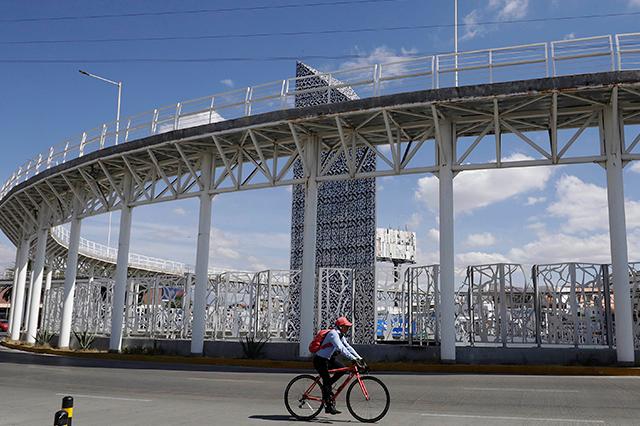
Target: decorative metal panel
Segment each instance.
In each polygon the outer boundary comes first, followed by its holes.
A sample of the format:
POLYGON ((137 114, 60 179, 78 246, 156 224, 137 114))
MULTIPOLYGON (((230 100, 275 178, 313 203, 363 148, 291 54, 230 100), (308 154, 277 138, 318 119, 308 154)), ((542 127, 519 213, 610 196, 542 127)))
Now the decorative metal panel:
POLYGON ((385 262, 378 262, 376 268, 376 341, 390 341, 406 339, 406 313, 408 294, 401 266, 385 262))
POLYGON ((254 278, 257 285, 257 297, 255 307, 255 335, 264 338, 280 340, 290 340, 299 335, 299 330, 295 327, 300 323, 292 321, 290 313, 294 311, 292 303, 296 303, 292 297, 292 291, 301 273, 300 271, 280 270, 260 271, 254 278))
POLYGON ((474 266, 469 267, 471 311, 472 323, 472 340, 484 343, 535 343, 535 302, 534 290, 528 279, 526 274, 521 265, 501 263, 497 264, 474 266))
POLYGON ((440 301, 439 286, 439 265, 431 265, 429 266, 411 266, 406 269, 405 274, 406 285, 409 291, 407 303, 408 321, 407 325, 409 329, 408 334, 409 343, 417 343, 422 344, 439 341, 439 305, 440 301))
POLYGON ((608 281, 603 279, 603 265, 593 264, 565 263, 566 264, 539 265, 535 267, 538 287, 540 310, 541 343, 570 344, 575 346, 584 345, 607 345, 607 305, 605 298, 608 288, 608 281))
MULTIPOLYGON (((111 321, 111 307, 113 287, 113 281, 106 279, 96 279, 90 278, 86 280, 77 280, 74 297, 74 309, 72 315, 72 331, 93 333, 99 335, 110 335, 111 321)), ((56 333, 60 332, 64 291, 64 283, 60 281, 53 281, 49 290, 44 291, 43 304, 43 311, 41 319, 41 327, 49 332, 56 333)))
MULTIPOLYGON (((317 234, 316 245, 316 268, 349 268, 355 270, 355 308, 352 320, 359 325, 354 333, 356 343, 373 343, 375 339, 375 236, 376 229, 375 206, 375 178, 353 180, 320 182, 318 188, 317 234)), ((340 86, 340 82, 302 63, 298 63, 296 69, 296 90, 295 107, 304 107, 335 102, 342 102, 358 98, 354 91, 344 85, 339 88, 328 88, 329 85, 340 86), (315 90, 307 92, 303 90, 314 89, 327 86, 327 92, 315 90)), ((303 185, 295 185, 293 189, 292 205, 291 260, 291 270, 302 269, 302 259, 305 193, 303 185)), ((328 175, 345 173, 348 169, 344 152, 331 155, 324 153, 319 161, 328 168, 328 175)), ((360 165, 363 172, 374 171, 376 166, 375 153, 364 149, 359 149, 355 151, 356 163, 360 165)), ((302 166, 298 162, 294 167, 294 177, 303 178, 302 166)))
POLYGON ((631 300, 633 320, 633 329, 635 348, 640 350, 640 263, 629 263, 630 274, 631 300))
MULTIPOLYGON (((354 279, 355 273, 353 269, 343 268, 320 268, 317 288, 316 307, 316 319, 315 326, 316 330, 329 328, 333 327, 334 321, 339 317, 344 316, 348 318, 354 318, 355 298, 355 284, 354 279)), ((351 336, 352 340, 358 328, 358 324, 354 323, 351 336)))

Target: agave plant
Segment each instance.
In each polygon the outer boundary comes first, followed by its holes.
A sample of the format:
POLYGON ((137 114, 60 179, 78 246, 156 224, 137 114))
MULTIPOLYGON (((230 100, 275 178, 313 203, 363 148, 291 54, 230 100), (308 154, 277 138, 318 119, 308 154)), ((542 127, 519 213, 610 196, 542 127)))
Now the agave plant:
POLYGON ((90 349, 96 337, 95 334, 91 333, 87 331, 80 332, 74 331, 74 335, 76 339, 81 350, 86 350, 90 349))
POLYGON ((257 339, 253 336, 247 336, 242 340, 240 341, 242 348, 244 354, 246 358, 253 359, 261 358, 263 355, 263 350, 265 345, 268 341, 268 339, 257 339))
POLYGON ((54 337, 54 333, 51 332, 47 330, 38 330, 35 337, 36 345, 41 346, 50 345, 50 343, 53 337, 54 337))

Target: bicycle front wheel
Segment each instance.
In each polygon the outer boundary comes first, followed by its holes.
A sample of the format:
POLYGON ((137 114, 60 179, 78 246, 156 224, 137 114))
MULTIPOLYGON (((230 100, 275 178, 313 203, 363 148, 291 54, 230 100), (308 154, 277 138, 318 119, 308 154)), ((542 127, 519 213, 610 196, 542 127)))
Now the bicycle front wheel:
POLYGON ((359 421, 370 423, 379 421, 386 415, 390 405, 390 395, 388 389, 380 379, 371 376, 361 377, 362 387, 357 379, 350 386, 348 390, 346 399, 349 412, 359 421))
POLYGON ((290 381, 285 390, 284 399, 285 405, 289 413, 298 420, 309 420, 317 416, 323 408, 322 393, 320 384, 313 375, 299 375, 290 381))

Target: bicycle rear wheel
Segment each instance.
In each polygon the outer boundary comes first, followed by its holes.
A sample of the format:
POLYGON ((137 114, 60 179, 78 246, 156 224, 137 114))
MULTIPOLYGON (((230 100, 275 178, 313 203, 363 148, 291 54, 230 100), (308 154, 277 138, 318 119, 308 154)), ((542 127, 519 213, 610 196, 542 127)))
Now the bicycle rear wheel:
POLYGON ((362 422, 376 422, 383 418, 388 411, 390 404, 390 395, 388 389, 380 379, 371 376, 361 377, 362 383, 367 392, 366 396, 358 380, 354 381, 350 386, 348 390, 346 399, 349 412, 358 420, 362 422))
POLYGON ((284 397, 285 406, 290 414, 294 417, 300 420, 309 420, 317 416, 323 408, 322 393, 320 384, 313 375, 299 375, 290 381, 285 390, 284 397))

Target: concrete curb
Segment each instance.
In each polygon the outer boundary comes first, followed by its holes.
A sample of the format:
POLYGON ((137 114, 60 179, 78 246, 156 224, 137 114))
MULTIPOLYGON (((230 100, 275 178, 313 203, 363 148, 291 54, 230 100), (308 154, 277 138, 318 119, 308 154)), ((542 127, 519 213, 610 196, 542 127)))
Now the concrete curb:
MULTIPOLYGON (((370 363, 372 370, 382 372, 420 373, 461 374, 491 374, 524 375, 588 376, 640 376, 640 367, 590 366, 536 365, 494 365, 448 364, 438 364, 390 362, 386 363, 370 363)), ((217 358, 158 355, 126 354, 103 352, 86 352, 29 346, 14 342, 2 341, 0 345, 12 349, 33 353, 93 359, 178 364, 247 367, 257 368, 300 369, 311 370, 310 361, 284 361, 256 359, 217 358)))

